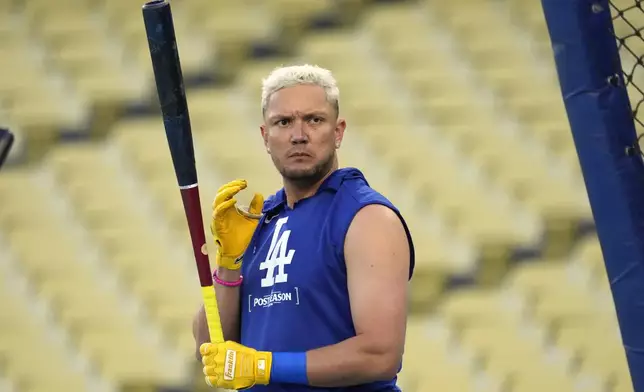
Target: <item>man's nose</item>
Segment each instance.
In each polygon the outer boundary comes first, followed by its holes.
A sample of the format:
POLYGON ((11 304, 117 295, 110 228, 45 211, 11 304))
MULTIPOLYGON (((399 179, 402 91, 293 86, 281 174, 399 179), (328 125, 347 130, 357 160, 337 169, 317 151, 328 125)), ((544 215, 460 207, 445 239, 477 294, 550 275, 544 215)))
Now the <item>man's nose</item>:
POLYGON ((308 142, 308 138, 305 127, 306 126, 304 122, 300 120, 299 120, 294 123, 293 131, 291 137, 291 142, 295 144, 305 143, 308 142))

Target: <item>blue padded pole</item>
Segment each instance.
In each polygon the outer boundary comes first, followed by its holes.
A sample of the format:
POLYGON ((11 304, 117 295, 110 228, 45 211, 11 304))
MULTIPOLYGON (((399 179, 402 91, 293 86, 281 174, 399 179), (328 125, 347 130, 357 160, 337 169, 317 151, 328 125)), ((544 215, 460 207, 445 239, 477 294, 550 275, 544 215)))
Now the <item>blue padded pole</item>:
POLYGON ((636 134, 630 106, 621 71, 621 65, 613 30, 608 0, 542 0, 563 98, 579 159, 603 254, 633 385, 636 392, 644 392, 644 165, 638 154, 628 154, 628 147, 636 143, 636 134))

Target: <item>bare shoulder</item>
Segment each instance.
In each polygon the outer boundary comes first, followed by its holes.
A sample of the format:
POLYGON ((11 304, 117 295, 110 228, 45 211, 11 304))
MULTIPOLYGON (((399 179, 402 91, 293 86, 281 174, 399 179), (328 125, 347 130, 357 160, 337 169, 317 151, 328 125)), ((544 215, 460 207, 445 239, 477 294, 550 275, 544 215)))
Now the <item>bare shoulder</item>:
POLYGON ((365 258, 373 261, 377 259, 387 263, 384 259, 392 259, 409 258, 410 249, 407 234, 400 217, 397 213, 387 206, 378 204, 373 204, 364 207, 356 214, 349 227, 345 242, 345 257, 348 263, 365 258))
POLYGON ((357 212, 350 225, 349 229, 349 233, 354 232, 365 234, 369 233, 388 232, 400 232, 405 235, 405 231, 401 220, 397 213, 387 206, 380 204, 371 204, 362 208, 357 212))

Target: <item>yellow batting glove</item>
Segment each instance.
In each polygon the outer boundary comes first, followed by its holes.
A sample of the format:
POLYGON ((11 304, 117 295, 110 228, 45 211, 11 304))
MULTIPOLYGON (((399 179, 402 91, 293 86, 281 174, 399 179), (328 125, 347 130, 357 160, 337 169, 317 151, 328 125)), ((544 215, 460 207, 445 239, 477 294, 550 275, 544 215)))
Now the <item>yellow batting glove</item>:
POLYGON ((226 342, 214 344, 210 343, 205 343, 200 346, 200 352, 202 356, 203 370, 206 382, 209 386, 217 388, 237 390, 251 387, 257 384, 261 385, 265 385, 269 384, 272 362, 272 354, 269 352, 258 351, 235 342, 227 341, 226 342))
POLYGON ((219 267, 235 270, 241 269, 241 258, 249 244, 261 216, 264 200, 263 196, 257 192, 254 196, 247 212, 240 209, 236 204, 235 195, 247 187, 247 182, 243 180, 236 180, 228 183, 219 188, 212 206, 213 210, 211 225, 211 232, 218 247, 216 255, 216 262, 219 267))

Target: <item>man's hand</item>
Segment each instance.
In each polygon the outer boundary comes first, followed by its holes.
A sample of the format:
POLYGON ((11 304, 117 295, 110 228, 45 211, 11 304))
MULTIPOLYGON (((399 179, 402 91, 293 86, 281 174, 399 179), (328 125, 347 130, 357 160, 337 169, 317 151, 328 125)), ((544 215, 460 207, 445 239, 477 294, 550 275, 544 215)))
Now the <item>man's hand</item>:
POLYGON ((257 351, 232 341, 227 341, 219 344, 204 343, 200 348, 200 352, 202 356, 203 370, 206 382, 209 386, 218 388, 235 390, 248 388, 257 384, 266 385, 269 383, 272 363, 272 354, 268 352, 257 351))
POLYGON ((220 187, 218 191, 212 206, 213 210, 211 226, 211 232, 218 247, 216 257, 216 262, 219 267, 235 270, 241 269, 241 258, 251 239, 262 211, 264 199, 262 195, 258 193, 254 195, 249 207, 248 213, 241 210, 236 206, 236 200, 234 196, 248 186, 245 180, 235 180, 220 187))

